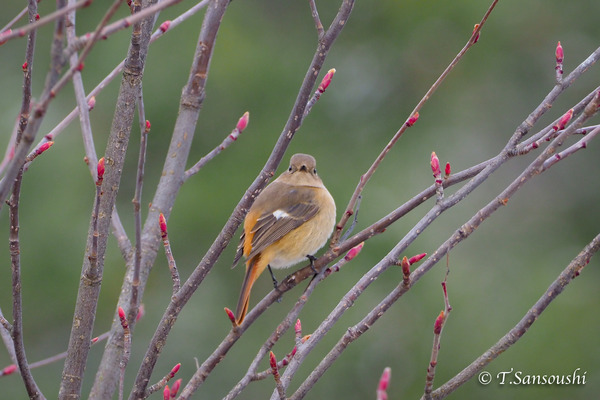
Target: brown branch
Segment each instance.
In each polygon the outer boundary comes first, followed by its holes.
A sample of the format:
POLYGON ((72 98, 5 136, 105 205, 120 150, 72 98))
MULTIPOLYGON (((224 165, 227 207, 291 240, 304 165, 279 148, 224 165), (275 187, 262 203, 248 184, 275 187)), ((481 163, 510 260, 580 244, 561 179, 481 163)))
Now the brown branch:
POLYGON ((24 26, 11 31, 4 31, 0 35, 0 41, 4 42, 15 38, 24 36, 28 33, 37 29, 53 21, 57 21, 64 19, 65 15, 77 9, 89 6, 93 0, 80 0, 80 1, 66 7, 61 6, 57 6, 57 11, 47 15, 34 22, 31 22, 24 26))
POLYGON ((137 314, 139 302, 140 271, 141 267, 142 251, 142 229, 141 200, 143 185, 146 157, 147 147, 147 139, 151 126, 150 122, 146 120, 143 98, 143 90, 140 86, 138 101, 138 113, 140 132, 140 138, 138 162, 136 176, 136 182, 134 196, 132 200, 134 217, 135 237, 135 249, 133 261, 133 276, 131 292, 131 296, 129 304, 129 313, 128 320, 133 324, 137 314))
POLYGON ((13 318, 12 335, 16 357, 21 375, 26 389, 30 399, 45 399, 34 379, 29 366, 26 355, 23 338, 22 314, 21 275, 20 259, 19 220, 19 209, 20 191, 22 179, 22 170, 15 180, 11 197, 9 201, 9 213, 10 223, 9 244, 12 270, 13 306, 13 318))
POLYGON ((28 9, 28 7, 24 7, 16 16, 3 27, 0 30, 1 33, 3 33, 9 29, 20 19, 27 13, 28 9))
MULTIPOLYGON (((177 315, 177 311, 188 301, 195 289, 202 281, 223 250, 227 245, 251 204, 269 179, 274 173, 289 143, 300 126, 302 121, 302 116, 318 74, 331 47, 345 25, 354 5, 353 1, 345 0, 333 21, 319 44, 303 81, 291 113, 281 134, 265 166, 238 204, 225 226, 214 242, 205 257, 197 267, 170 304, 153 339, 154 343, 164 339, 170 330, 172 318, 177 315)), ((228 335, 229 343, 222 343, 200 367, 182 391, 180 398, 185 399, 190 397, 204 381, 206 377, 222 359, 237 339, 235 332, 228 335)))
POLYGON ((166 375, 159 381, 153 385, 150 386, 147 390, 143 398, 147 398, 148 397, 155 392, 165 387, 169 380, 171 380, 179 370, 181 365, 182 364, 178 363, 172 368, 170 372, 166 375))
POLYGON ((245 112, 240 118, 237 123, 236 126, 228 136, 216 147, 210 152, 199 160, 196 164, 186 171, 184 175, 184 182, 192 176, 199 172, 207 163, 213 159, 224 150, 236 141, 239 136, 247 126, 249 121, 249 112, 245 112))
POLYGON ((427 400, 431 400, 431 393, 435 376, 435 372, 438 360, 442 332, 446 322, 452 309, 449 303, 447 288, 447 283, 448 269, 445 278, 442 283, 444 298, 444 303, 445 307, 443 311, 441 311, 434 324, 434 336, 430 360, 427 370, 426 381, 424 392, 424 398, 427 400))
POLYGON ((420 111, 425 104, 439 87, 449 74, 460 61, 469 49, 476 43, 482 28, 499 0, 494 0, 484 15, 464 47, 455 57, 422 98, 409 115, 407 120, 395 134, 366 172, 361 176, 358 184, 340 220, 336 226, 331 242, 331 246, 336 245, 343 229, 353 212, 356 203, 364 188, 380 164, 391 149, 403 134, 407 128, 412 126, 418 117, 420 111))
POLYGON ((494 345, 454 377, 431 393, 432 398, 437 400, 445 398, 483 369, 492 361, 518 341, 529 329, 551 302, 557 298, 571 281, 580 274, 582 270, 589 262, 591 258, 600 248, 600 233, 577 255, 561 273, 534 305, 530 308, 520 321, 494 345))
POLYGON ((320 40, 324 34, 324 28, 321 22, 316 5, 315 0, 309 0, 309 5, 311 10, 311 14, 314 21, 318 36, 320 40))
MULTIPOLYGON (((103 17, 91 39, 83 49, 78 59, 75 67, 71 68, 59 79, 59 74, 64 64, 61 51, 65 21, 64 12, 57 18, 54 37, 51 54, 52 60, 52 64, 47 77, 45 87, 40 99, 39 103, 34 106, 32 114, 23 133, 21 140, 15 150, 13 158, 9 165, 4 177, 0 183, 0 206, 7 195, 14 179, 22 168, 27 154, 32 144, 39 129, 49 104, 66 84, 69 82, 75 72, 80 69, 85 59, 98 39, 100 31, 114 13, 122 0, 116 0, 114 4, 103 17)), ((66 9, 65 0, 57 0, 57 7, 60 9, 66 9)))
MULTIPOLYGON (((360 279, 356 285, 350 290, 313 334, 305 346, 300 348, 282 377, 282 382, 286 388, 299 365, 324 335, 371 283, 397 259, 400 254, 442 213, 462 200, 486 179, 494 171, 508 159, 509 150, 514 148, 517 138, 521 138, 528 129, 527 121, 533 124, 548 108, 544 101, 515 132, 502 152, 473 179, 451 196, 435 205, 390 252, 390 253, 360 279)), ((412 285, 455 245, 466 238, 485 220, 502 205, 532 177, 543 171, 539 169, 543 163, 569 135, 573 134, 597 109, 596 105, 600 101, 597 95, 585 108, 590 112, 585 112, 567 129, 556 138, 517 179, 484 208, 477 213, 437 250, 432 257, 411 275, 410 284, 412 285)), ((380 303, 359 325, 360 329, 356 331, 349 330, 346 337, 341 339, 291 398, 301 398, 335 360, 348 344, 367 330, 385 311, 380 303)), ((386 309, 402 295, 404 289, 395 289, 385 300, 386 309)), ((561 91, 555 87, 545 100, 554 99, 561 91)))
MULTIPOLYGON (((150 33, 144 34, 140 23, 134 27, 129 54, 126 64, 111 129, 105 153, 106 169, 101 187, 102 195, 97 199, 98 217, 97 227, 95 230, 93 220, 88 231, 87 253, 83 261, 81 277, 68 350, 68 355, 64 366, 59 398, 64 399, 80 398, 82 379, 89 351, 89 344, 94 323, 96 310, 104 264, 104 260, 111 218, 119 187, 134 114, 134 108, 138 97, 145 58, 149 41, 150 33), (97 242, 97 254, 90 253, 94 242, 97 242)), ((116 2, 102 20, 107 21, 109 15, 116 10, 116 2)), ((86 49, 95 42, 90 41, 78 59, 86 54, 86 49)), ((102 22, 95 31, 98 32, 103 27, 102 22)))
MULTIPOLYGON (((248 385, 252 381, 258 380, 256 372, 260 362, 268 353, 280 338, 284 335, 297 319, 302 310, 319 283, 333 272, 336 272, 347 263, 353 259, 361 250, 363 246, 361 243, 349 251, 347 255, 341 259, 333 266, 314 276, 293 307, 283 320, 277 327, 261 347, 259 351, 251 363, 246 373, 242 378, 232 389, 223 400, 231 400, 238 396, 248 385)), ((248 326, 252 324, 258 316, 262 314, 271 303, 269 300, 278 295, 279 289, 277 288, 271 292, 268 296, 257 304, 248 314, 245 319, 243 324, 234 328, 235 335, 241 336, 248 326)), ((299 331, 297 336, 300 336, 299 331)))

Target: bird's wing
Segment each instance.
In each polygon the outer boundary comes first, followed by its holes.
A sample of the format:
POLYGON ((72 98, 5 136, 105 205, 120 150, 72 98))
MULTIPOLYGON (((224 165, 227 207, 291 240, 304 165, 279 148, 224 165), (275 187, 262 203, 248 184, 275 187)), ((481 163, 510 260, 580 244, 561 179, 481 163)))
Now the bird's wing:
POLYGON ((296 187, 284 192, 284 196, 274 202, 270 202, 276 206, 260 215, 251 230, 251 234, 252 241, 251 250, 247 257, 251 258, 258 254, 290 232, 315 216, 319 210, 319 206, 313 201, 314 195, 313 188, 302 187, 298 188, 296 187))
POLYGON ((243 230, 241 235, 239 243, 237 248, 232 267, 233 268, 237 265, 243 254, 244 245, 245 237, 245 233, 243 230))

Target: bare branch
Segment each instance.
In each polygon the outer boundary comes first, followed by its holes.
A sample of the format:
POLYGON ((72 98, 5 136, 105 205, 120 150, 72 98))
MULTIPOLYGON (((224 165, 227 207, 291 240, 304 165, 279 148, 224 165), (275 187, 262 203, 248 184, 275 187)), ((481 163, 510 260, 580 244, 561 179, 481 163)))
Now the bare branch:
MULTIPOLYGON (((150 27, 143 30, 141 24, 136 24, 133 30, 129 56, 125 64, 125 69, 112 126, 105 153, 106 169, 101 187, 102 195, 97 198, 98 218, 97 229, 91 224, 88 233, 88 242, 85 249, 91 250, 93 241, 97 241, 97 263, 94 254, 87 253, 83 260, 82 273, 69 344, 67 358, 64 366, 59 398, 79 398, 84 370, 87 358, 104 265, 104 258, 112 214, 119 186, 133 119, 135 105, 138 98, 145 58, 150 36, 150 27)), ((86 54, 85 48, 79 58, 86 54)), ((97 32, 103 27, 100 23, 97 32)), ((106 15, 103 21, 108 20, 106 15)))
POLYGON ((324 33, 324 28, 319 17, 318 11, 316 5, 315 0, 309 0, 310 10, 311 8, 311 14, 314 21, 318 36, 319 40, 323 37, 324 33))
POLYGON ((415 107, 407 120, 395 134, 376 159, 366 173, 361 176, 358 184, 340 220, 336 226, 331 242, 331 246, 336 245, 340 237, 341 232, 352 213, 355 204, 362 191, 384 158, 408 127, 412 126, 418 117, 419 113, 421 109, 467 52, 477 41, 480 32, 487 19, 497 4, 498 0, 494 0, 480 22, 463 48, 455 57, 434 83, 415 107))
POLYGON ((91 4, 92 0, 80 0, 80 1, 66 7, 57 7, 57 11, 47 15, 34 22, 30 22, 29 24, 10 32, 4 31, 0 34, 0 41, 4 42, 15 38, 24 36, 28 33, 37 29, 42 26, 54 21, 57 21, 64 18, 66 14, 79 8, 86 7, 91 4))
POLYGON ((496 358, 519 340, 529 329, 547 307, 565 288, 576 277, 580 274, 582 270, 589 262, 591 258, 600 248, 600 233, 573 259, 535 304, 531 307, 519 322, 493 346, 480 356, 453 378, 434 391, 432 393, 432 398, 437 400, 445 398, 483 369, 496 358))

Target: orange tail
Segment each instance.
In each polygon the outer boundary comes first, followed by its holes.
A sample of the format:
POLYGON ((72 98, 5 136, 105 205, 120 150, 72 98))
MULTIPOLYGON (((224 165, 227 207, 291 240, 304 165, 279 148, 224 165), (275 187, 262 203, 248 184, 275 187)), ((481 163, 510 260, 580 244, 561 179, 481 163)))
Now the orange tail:
POLYGON ((246 272, 236 310, 236 324, 239 325, 243 322, 248 310, 251 288, 258 277, 264 270, 266 266, 260 262, 260 255, 259 255, 247 261, 246 272))

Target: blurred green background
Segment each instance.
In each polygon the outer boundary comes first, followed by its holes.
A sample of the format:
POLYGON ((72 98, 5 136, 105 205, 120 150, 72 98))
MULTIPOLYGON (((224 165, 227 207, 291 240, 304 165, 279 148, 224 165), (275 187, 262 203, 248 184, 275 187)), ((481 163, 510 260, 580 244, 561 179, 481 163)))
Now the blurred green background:
MULTIPOLYGON (((565 50, 565 74, 569 72, 600 44, 599 1, 529 1, 500 1, 477 43, 421 112, 421 119, 396 145, 365 189, 357 229, 363 229, 432 183, 429 159, 432 150, 456 172, 497 154, 514 130, 554 85, 554 50, 559 39, 565 50)), ((182 278, 189 276, 266 160, 285 123, 317 43, 315 30, 306 1, 251 0, 233 2, 225 15, 216 46, 189 166, 222 141, 245 110, 251 111, 250 124, 239 140, 183 186, 168 223, 171 243, 182 278)), ((490 3, 481 1, 359 1, 323 68, 337 68, 334 81, 297 133, 282 164, 296 151, 314 154, 321 175, 342 210, 360 178, 428 88, 463 45, 490 3)), ((598 141, 530 182, 470 238, 450 253, 449 296, 453 309, 444 331, 434 387, 452 377, 512 328, 576 254, 599 232, 598 141)), ((36 361, 66 349, 95 188, 84 163, 79 125, 76 120, 24 176, 20 211, 25 339, 29 361, 36 361)), ((450 398, 525 399, 590 399, 600 393, 599 303, 600 263, 596 257, 519 342, 486 368, 493 375, 512 369, 528 374, 571 374, 577 367, 587 374, 585 386, 549 386, 481 385, 474 378, 450 398)), ((421 398, 431 349, 433 321, 444 305, 440 285, 446 270, 441 262, 362 337, 350 346, 306 398, 374 399, 377 382, 385 366, 393 368, 389 398, 421 398)), ((151 122, 143 205, 151 200, 161 169, 202 20, 202 12, 152 45, 148 56, 144 82, 146 116, 151 122)), ((195 357, 202 363, 231 328, 222 310, 235 307, 244 268, 229 269, 236 246, 231 244, 182 313, 155 370, 154 382, 179 361, 183 364, 178 376, 186 382, 195 371, 195 357)), ((301 315, 304 333, 311 333, 359 277, 385 255, 434 203, 428 202, 367 243, 358 258, 320 285, 301 315)), ((251 358, 303 290, 303 284, 269 309, 228 354, 197 393, 196 398, 221 399, 244 373, 251 358)), ((491 199, 531 161, 535 154, 512 160, 466 200, 442 216, 409 248, 406 255, 434 251, 453 231, 491 199)), ((171 277, 161 248, 144 297, 146 315, 136 326, 125 388, 130 387, 147 344, 171 295, 171 277)), ((5 148, 20 106, 25 39, 11 41, 0 48, 0 148, 5 148)), ((400 269, 391 269, 370 286, 305 362, 298 377, 307 375, 343 334, 403 279, 400 269)), ((110 240, 94 334, 100 334, 110 327, 125 267, 114 239, 110 240)), ((125 56, 130 32, 125 31, 97 44, 87 61, 82 75, 88 92, 125 56)), ((110 127, 118 85, 118 79, 99 95, 91 116, 98 154, 103 154, 110 127)), ((132 199, 139 132, 135 127, 117 205, 128 234, 133 237, 132 199)), ((8 318, 12 312, 7 207, 0 214, 0 308, 8 318)), ((599 84, 596 66, 563 95, 536 128, 551 122, 599 84)), ((34 70, 34 95, 39 96, 47 69, 51 26, 39 32, 34 70)), ((75 106, 71 84, 52 103, 39 136, 45 134, 75 106)), ((56 397, 63 363, 33 370, 46 397, 56 397)), ((78 34, 93 29, 107 5, 98 1, 78 13, 78 34)), ((0 378, 2 398, 27 398, 19 375, 0 378)), ((270 379, 250 385, 240 399, 269 398, 274 386, 270 379)), ((84 397, 89 391, 104 344, 93 346, 84 383, 84 397)), ((337 0, 318 3, 323 24, 328 25, 340 5, 337 0)), ((26 2, 6 2, 0 22, 4 26, 26 2)), ((255 304, 272 286, 266 275, 257 282, 251 302, 255 304)), ((192 4, 187 0, 161 14, 159 23, 178 15, 192 4)), ((279 358, 293 347, 292 331, 273 348, 279 358)), ((53 1, 39 3, 42 16, 52 11, 53 1)), ((0 368, 10 363, 6 350, 0 350, 0 368)))

